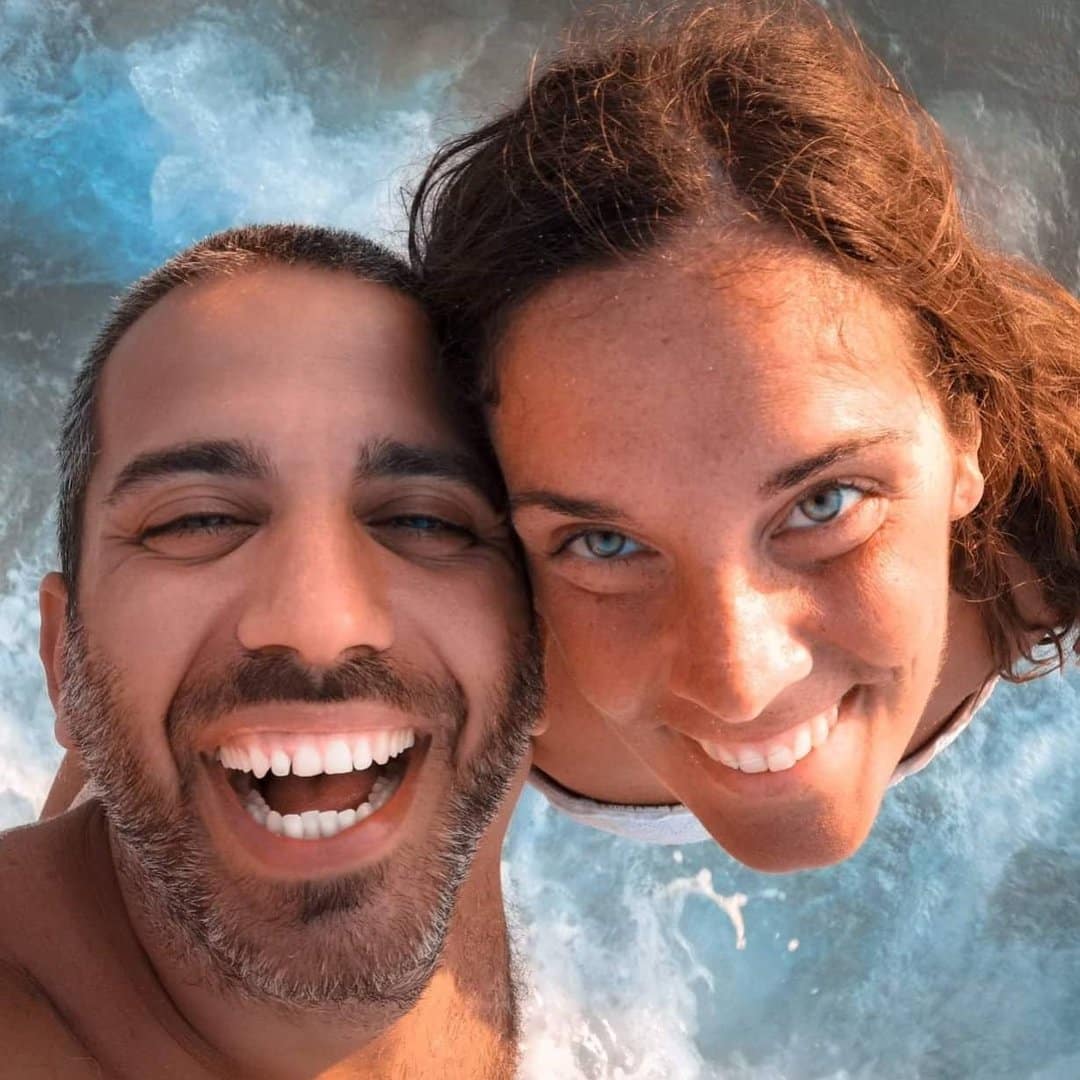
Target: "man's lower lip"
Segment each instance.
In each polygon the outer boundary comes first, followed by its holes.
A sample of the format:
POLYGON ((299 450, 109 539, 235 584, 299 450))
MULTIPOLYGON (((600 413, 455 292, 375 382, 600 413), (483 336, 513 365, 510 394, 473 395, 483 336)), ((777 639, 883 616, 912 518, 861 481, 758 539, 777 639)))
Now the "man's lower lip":
POLYGON ((397 789, 387 803, 364 820, 332 837, 313 839, 297 839, 275 834, 254 820, 228 779, 225 769, 216 764, 203 766, 207 811, 207 827, 215 841, 256 874, 284 880, 310 880, 356 871, 387 856, 403 831, 417 796, 428 748, 427 744, 414 749, 397 789))

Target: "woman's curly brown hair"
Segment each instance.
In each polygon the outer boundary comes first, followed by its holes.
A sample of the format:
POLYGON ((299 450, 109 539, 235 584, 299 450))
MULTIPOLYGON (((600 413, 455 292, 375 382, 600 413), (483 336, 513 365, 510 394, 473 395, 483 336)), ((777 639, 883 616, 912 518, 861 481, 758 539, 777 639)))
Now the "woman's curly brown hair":
POLYGON ((962 595, 982 602, 999 672, 1016 680, 1047 669, 1045 660, 1021 675, 1019 661, 1036 662, 1036 639, 1051 645, 1058 665, 1080 620, 1080 303, 1043 271, 981 244, 965 223, 948 154, 936 124, 846 27, 839 26, 809 0, 745 0, 648 18, 567 47, 533 81, 524 102, 478 130, 450 143, 434 156, 410 209, 410 248, 445 341, 447 361, 458 381, 483 401, 496 399, 493 348, 518 305, 559 274, 654 252, 686 230, 741 217, 746 226, 808 246, 913 315, 920 351, 949 419, 959 430, 978 412, 986 490, 979 507, 955 525, 952 581, 962 595), (1019 611, 1009 570, 1016 553, 1034 568, 1053 625, 1032 625, 1019 611))

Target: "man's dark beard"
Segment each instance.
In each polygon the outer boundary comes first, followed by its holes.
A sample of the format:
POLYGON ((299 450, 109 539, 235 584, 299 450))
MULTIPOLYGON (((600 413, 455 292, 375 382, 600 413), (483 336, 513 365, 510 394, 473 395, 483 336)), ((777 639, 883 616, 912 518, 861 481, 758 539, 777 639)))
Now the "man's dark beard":
POLYGON ((406 672, 379 655, 359 654, 332 671, 314 675, 285 653, 246 653, 225 670, 182 684, 173 700, 164 724, 180 776, 179 798, 163 790, 143 762, 134 733, 140 721, 123 702, 122 676, 94 653, 82 625, 73 619, 64 641, 65 677, 61 707, 114 834, 118 869, 142 903, 144 920, 180 960, 195 965, 224 989, 252 999, 315 1009, 365 1003, 410 1008, 427 984, 442 949, 456 897, 482 836, 505 796, 542 703, 539 649, 531 634, 483 707, 483 743, 468 762, 458 761, 458 740, 468 710, 461 686, 406 672), (192 789, 199 765, 192 742, 208 721, 235 707, 273 702, 379 701, 436 723, 428 756, 441 757, 452 782, 427 835, 400 843, 389 858, 355 874, 320 882, 270 883, 237 873, 221 863, 193 806, 192 789))

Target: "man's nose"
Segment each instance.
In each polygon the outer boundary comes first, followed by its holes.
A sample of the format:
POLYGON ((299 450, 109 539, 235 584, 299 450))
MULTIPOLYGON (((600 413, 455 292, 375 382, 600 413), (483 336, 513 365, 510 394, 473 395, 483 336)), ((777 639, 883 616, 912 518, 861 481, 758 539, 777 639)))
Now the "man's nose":
POLYGON ((379 653, 390 648, 394 640, 394 623, 388 597, 385 550, 352 518, 328 515, 281 527, 267 539, 266 550, 258 568, 259 578, 251 586, 246 607, 239 620, 237 632, 241 645, 253 651, 271 648, 289 649, 302 661, 314 667, 332 667, 351 651, 363 649, 379 653))
POLYGON ((671 677, 671 690, 679 697, 691 701, 725 723, 744 723, 754 720, 787 688, 810 675, 813 665, 811 651, 797 633, 798 605, 789 593, 779 589, 767 591, 755 585, 744 571, 718 571, 712 567, 692 581, 683 594, 679 613, 680 627, 671 677))

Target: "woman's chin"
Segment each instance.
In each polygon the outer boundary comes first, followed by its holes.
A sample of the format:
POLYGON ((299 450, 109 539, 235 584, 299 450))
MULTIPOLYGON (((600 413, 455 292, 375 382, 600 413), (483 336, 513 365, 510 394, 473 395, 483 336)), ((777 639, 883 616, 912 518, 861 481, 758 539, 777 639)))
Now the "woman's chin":
POLYGON ((853 856, 867 839, 876 817, 876 809, 868 813, 861 808, 852 808, 849 813, 841 814, 838 808, 825 815, 798 822, 779 822, 763 825, 760 821, 734 823, 729 819, 715 824, 705 823, 713 838, 729 855, 753 870, 766 873, 780 874, 819 869, 837 864, 853 856))

